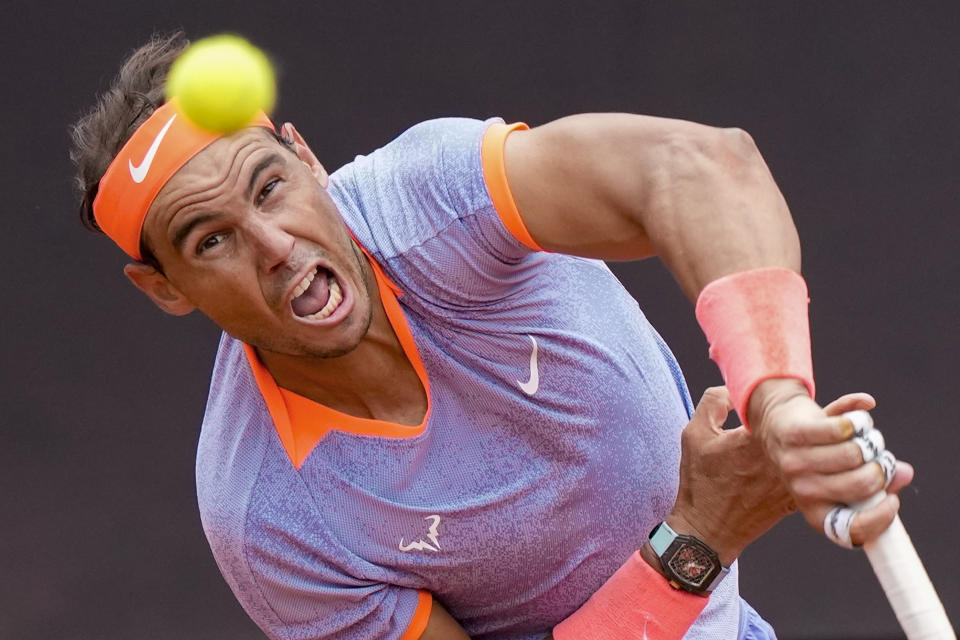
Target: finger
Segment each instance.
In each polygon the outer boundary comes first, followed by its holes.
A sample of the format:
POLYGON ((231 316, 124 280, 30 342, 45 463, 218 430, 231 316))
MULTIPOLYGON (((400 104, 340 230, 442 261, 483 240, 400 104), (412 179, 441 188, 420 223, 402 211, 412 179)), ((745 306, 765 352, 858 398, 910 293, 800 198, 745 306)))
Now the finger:
POLYGON ((853 548, 854 544, 851 538, 851 529, 853 521, 857 514, 855 510, 845 505, 836 505, 828 511, 823 520, 823 531, 827 538, 839 546, 846 548, 853 548))
POLYGON ((875 429, 874 421, 870 413, 864 410, 856 410, 843 413, 840 417, 842 420, 849 421, 850 425, 853 430, 855 436, 862 436, 875 429))
POLYGON ((881 502, 874 506, 858 512, 850 527, 850 535, 852 543, 857 547, 876 538, 888 528, 899 510, 900 504, 899 498, 895 495, 887 495, 881 502))
POLYGON ((876 429, 871 429, 862 435, 854 436, 850 441, 859 448, 864 463, 872 461, 880 457, 885 448, 885 440, 881 432, 876 429))
POLYGON ((913 480, 914 476, 914 467, 908 463, 901 461, 897 461, 893 477, 886 490, 889 494, 896 494, 913 480))
POLYGON ((853 423, 849 417, 836 416, 822 418, 812 422, 790 425, 782 429, 779 436, 782 444, 791 447, 802 447, 835 444, 849 440, 854 434, 856 430, 853 423))
POLYGON ((817 503, 842 504, 851 504, 863 501, 884 489, 887 483, 887 478, 881 466, 875 461, 861 466, 856 469, 833 474, 803 476, 790 480, 790 488, 801 506, 817 503))
POLYGON ((821 531, 832 541, 841 546, 847 547, 860 546, 876 538, 889 527, 897 513, 900 505, 899 498, 894 495, 888 495, 879 502, 858 512, 844 505, 828 504, 817 505, 804 512, 804 517, 812 527, 821 531))
POLYGON ((836 416, 846 412, 857 410, 870 410, 876 407, 876 401, 870 394, 860 392, 843 395, 824 407, 824 410, 828 416, 836 416))
POLYGON ((794 449, 784 454, 780 463, 780 470, 787 478, 805 475, 832 474, 854 470, 862 466, 865 461, 862 448, 852 440, 841 443, 794 449))
POLYGON ((716 433, 723 432, 722 428, 730 412, 734 407, 729 392, 725 386, 707 388, 699 402, 688 426, 697 429, 705 427, 716 433))
POLYGON ((874 461, 880 468, 885 478, 884 489, 887 488, 893 479, 896 471, 896 457, 889 451, 884 449, 874 461))

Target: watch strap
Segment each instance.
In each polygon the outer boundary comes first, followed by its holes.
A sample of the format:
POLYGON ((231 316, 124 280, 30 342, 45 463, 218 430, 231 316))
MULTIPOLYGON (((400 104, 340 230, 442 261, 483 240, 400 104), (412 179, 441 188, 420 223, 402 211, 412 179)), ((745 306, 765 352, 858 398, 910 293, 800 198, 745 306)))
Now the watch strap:
POLYGON ((662 557, 670 545, 678 535, 664 520, 652 530, 649 540, 651 546, 658 557, 662 557))

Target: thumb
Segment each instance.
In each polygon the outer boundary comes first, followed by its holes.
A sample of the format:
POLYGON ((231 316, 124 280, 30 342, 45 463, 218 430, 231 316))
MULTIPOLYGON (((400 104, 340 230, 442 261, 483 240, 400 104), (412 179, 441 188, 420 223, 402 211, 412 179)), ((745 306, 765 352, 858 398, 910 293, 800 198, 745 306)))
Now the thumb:
POLYGON ((706 389, 689 423, 687 428, 709 430, 715 433, 720 433, 729 413, 734 407, 729 393, 725 385, 706 389))
POLYGON ((876 405, 876 401, 870 394, 859 392, 861 393, 854 393, 846 394, 838 398, 824 407, 825 415, 832 416, 837 416, 849 411, 859 410, 872 410, 876 405))

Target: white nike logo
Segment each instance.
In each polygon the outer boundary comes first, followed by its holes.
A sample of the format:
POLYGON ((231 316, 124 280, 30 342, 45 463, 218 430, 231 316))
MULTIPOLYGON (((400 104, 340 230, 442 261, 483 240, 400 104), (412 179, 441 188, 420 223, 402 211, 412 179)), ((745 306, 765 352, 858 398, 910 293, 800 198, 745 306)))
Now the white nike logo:
POLYGON ((428 530, 427 537, 433 544, 423 541, 423 539, 405 545, 402 537, 399 544, 399 550, 406 552, 413 550, 423 551, 427 550, 435 552, 439 551, 438 532, 438 527, 440 520, 440 515, 430 515, 424 519, 433 521, 428 530))
POLYGON ((175 113, 168 121, 160 131, 149 148, 143 160, 139 166, 134 166, 132 160, 128 160, 129 171, 134 182, 141 183, 145 179, 161 142, 172 123, 176 117, 175 113))
POLYGON ((522 382, 518 380, 517 383, 526 394, 531 396, 535 394, 539 388, 538 355, 538 346, 534 336, 529 336, 532 342, 532 350, 530 358, 530 379, 526 382, 522 382))

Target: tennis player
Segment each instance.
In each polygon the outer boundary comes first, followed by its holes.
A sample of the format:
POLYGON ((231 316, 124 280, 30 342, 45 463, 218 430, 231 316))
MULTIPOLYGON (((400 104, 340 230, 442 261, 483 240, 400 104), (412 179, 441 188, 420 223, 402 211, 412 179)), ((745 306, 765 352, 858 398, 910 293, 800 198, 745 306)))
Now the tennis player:
POLYGON ((196 477, 203 525, 220 570, 246 611, 270 638, 441 639, 773 638, 773 630, 738 596, 736 556, 794 507, 819 531, 827 518, 836 541, 856 545, 881 533, 899 509, 896 494, 913 472, 888 456, 873 463, 842 412, 874 406, 869 395, 847 395, 824 409, 815 401, 799 243, 787 206, 748 134, 681 121, 622 114, 581 114, 540 126, 451 118, 427 121, 330 175, 291 123, 276 129, 264 115, 236 134, 221 137, 196 130, 163 96, 164 74, 185 43, 180 35, 152 40, 126 60, 114 84, 73 130, 84 217, 131 256, 125 275, 162 309, 177 316, 198 309, 223 329, 199 445, 196 477), (728 387, 708 390, 695 413, 676 360, 603 261, 651 257, 661 258, 692 301, 728 387), (888 498, 853 518, 827 516, 886 487, 888 498), (748 426, 724 433, 720 426, 734 408, 748 426))

